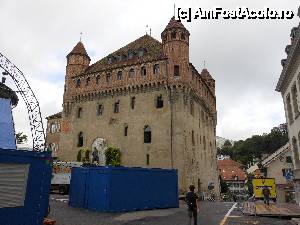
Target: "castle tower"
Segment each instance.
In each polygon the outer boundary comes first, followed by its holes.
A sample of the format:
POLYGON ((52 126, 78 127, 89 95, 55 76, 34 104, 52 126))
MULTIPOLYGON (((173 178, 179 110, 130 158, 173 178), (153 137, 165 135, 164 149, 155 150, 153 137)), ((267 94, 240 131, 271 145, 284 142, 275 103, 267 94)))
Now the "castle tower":
POLYGON ((90 63, 90 58, 87 53, 83 44, 80 40, 70 53, 66 56, 67 60, 66 73, 65 77, 64 98, 63 96, 64 113, 65 115, 69 114, 70 108, 70 97, 73 93, 75 90, 75 85, 79 86, 82 84, 73 81, 72 77, 80 74, 83 73, 90 63))
POLYGON ((182 23, 175 20, 173 16, 164 30, 161 35, 163 47, 163 51, 169 59, 168 72, 170 79, 190 79, 186 76, 188 75, 189 61, 189 37, 190 33, 184 26, 182 23))
POLYGON ((212 77, 207 69, 203 69, 200 75, 206 82, 208 85, 210 89, 213 93, 215 96, 215 81, 212 77))

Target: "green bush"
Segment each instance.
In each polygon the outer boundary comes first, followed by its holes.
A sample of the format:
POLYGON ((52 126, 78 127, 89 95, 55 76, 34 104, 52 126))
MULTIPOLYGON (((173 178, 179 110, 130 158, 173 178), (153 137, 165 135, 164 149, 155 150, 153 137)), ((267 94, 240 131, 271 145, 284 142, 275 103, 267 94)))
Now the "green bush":
POLYGON ((113 147, 109 147, 105 150, 106 164, 106 165, 113 166, 121 166, 121 153, 119 148, 113 147))
POLYGON ((88 163, 90 162, 90 150, 88 149, 80 149, 77 154, 77 162, 81 162, 88 163))
POLYGON ((81 150, 79 150, 77 154, 77 162, 81 162, 81 150))

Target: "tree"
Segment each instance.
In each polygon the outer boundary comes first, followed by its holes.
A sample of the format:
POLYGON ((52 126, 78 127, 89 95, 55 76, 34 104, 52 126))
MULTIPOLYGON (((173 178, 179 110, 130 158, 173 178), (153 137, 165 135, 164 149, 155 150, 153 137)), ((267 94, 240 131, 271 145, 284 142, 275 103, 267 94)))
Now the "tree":
POLYGON ((16 138, 17 144, 21 144, 25 142, 27 142, 28 138, 28 136, 24 134, 22 133, 24 132, 20 132, 16 133, 16 138))
POLYGON ((106 165, 113 166, 120 166, 121 164, 121 153, 119 148, 113 147, 109 147, 105 150, 106 164, 106 165))

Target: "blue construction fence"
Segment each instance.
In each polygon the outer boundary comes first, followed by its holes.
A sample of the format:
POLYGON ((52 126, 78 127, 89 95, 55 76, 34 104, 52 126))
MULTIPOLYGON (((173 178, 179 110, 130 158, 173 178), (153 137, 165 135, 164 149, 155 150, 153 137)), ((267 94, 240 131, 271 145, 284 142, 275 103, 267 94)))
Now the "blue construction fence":
POLYGON ((141 210, 161 208, 175 208, 179 207, 178 192, 178 177, 177 170, 173 169, 158 169, 119 167, 73 167, 72 171, 70 187, 69 202, 70 206, 84 208, 96 211, 111 212, 119 212, 141 210))
POLYGON ((52 160, 50 152, 24 151, 18 150, 0 149, 0 225, 42 225, 48 210, 49 202, 49 196, 51 177, 51 168, 52 160))

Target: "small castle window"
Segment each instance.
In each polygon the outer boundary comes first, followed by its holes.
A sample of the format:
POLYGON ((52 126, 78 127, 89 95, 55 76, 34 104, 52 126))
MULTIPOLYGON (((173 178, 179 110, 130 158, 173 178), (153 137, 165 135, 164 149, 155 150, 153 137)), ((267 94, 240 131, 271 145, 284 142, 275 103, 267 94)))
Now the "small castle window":
POLYGON ((163 38, 163 42, 166 42, 167 40, 167 35, 164 35, 163 38))
POLYGON ((131 102, 130 103, 131 109, 134 109, 135 105, 135 96, 131 97, 131 102))
POLYGON ((103 114, 103 105, 101 104, 100 103, 97 107, 97 115, 99 116, 103 114))
POLYGON ((146 164, 149 165, 150 163, 150 158, 149 154, 146 154, 146 164))
POLYGON ((84 85, 88 86, 90 82, 90 78, 89 76, 86 80, 86 84, 84 85))
POLYGON ((174 76, 176 77, 180 76, 179 67, 178 65, 174 65, 174 76))
POLYGON ((114 113, 119 113, 119 101, 118 101, 114 103, 114 113))
POLYGON ((119 62, 122 61, 122 55, 118 55, 117 58, 118 63, 119 62))
POLYGON ((151 130, 151 129, 147 124, 144 128, 144 143, 151 143, 151 135, 152 137, 151 130))
POLYGON ((157 97, 156 102, 156 108, 163 108, 163 98, 161 95, 157 97))
POLYGON ((82 147, 83 145, 83 132, 80 132, 78 135, 78 147, 82 147))
POLYGON ((129 71, 129 78, 133 78, 135 75, 135 71, 132 67, 129 71))
POLYGON ((144 49, 139 49, 138 52, 138 56, 141 57, 144 55, 144 49))
POLYGON ((194 131, 192 129, 192 145, 195 146, 195 140, 194 131))
POLYGON ((158 74, 159 72, 159 64, 155 64, 153 67, 153 74, 158 74))
POLYGON ((141 76, 146 76, 146 68, 147 67, 143 66, 141 68, 141 76))
POLYGON ((111 83, 111 74, 109 72, 106 76, 106 81, 107 83, 111 83))
POLYGON ((176 39, 176 32, 174 30, 171 34, 171 38, 174 39, 176 39))
POLYGON ((114 62, 114 57, 113 56, 109 56, 108 59, 108 63, 110 64, 114 62))
POLYGON ((82 107, 78 108, 77 114, 77 118, 81 118, 82 116, 82 108, 80 108, 82 107))
POLYGON ((184 40, 185 40, 185 34, 183 33, 181 33, 181 39, 184 40))
POLYGON ((190 103, 190 114, 194 116, 194 102, 191 98, 190 103))
POLYGON ((128 54, 128 59, 132 59, 134 55, 134 52, 130 51, 128 54))
POLYGON ((77 88, 81 86, 81 81, 82 80, 78 79, 77 78, 76 85, 77 88))
POLYGON ((96 80, 96 84, 99 84, 100 82, 100 75, 97 75, 96 80))
POLYGON ((124 130, 124 136, 128 136, 128 125, 125 125, 124 130))
POLYGON ((64 88, 64 92, 66 92, 67 88, 65 83, 64 88))
POLYGON ((117 78, 118 80, 122 80, 122 71, 118 71, 117 74, 117 78))

